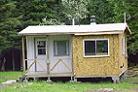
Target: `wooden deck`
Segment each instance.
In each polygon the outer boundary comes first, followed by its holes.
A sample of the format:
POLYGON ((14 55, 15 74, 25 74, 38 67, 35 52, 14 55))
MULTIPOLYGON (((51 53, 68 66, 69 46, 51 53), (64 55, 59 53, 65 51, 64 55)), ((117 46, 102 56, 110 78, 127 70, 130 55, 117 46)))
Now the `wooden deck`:
POLYGON ((53 77, 70 77, 74 75, 71 73, 52 73, 49 75, 45 72, 29 72, 25 74, 28 78, 35 77, 36 77, 40 78, 38 77, 43 78, 41 77, 45 78, 43 77, 50 77, 48 76, 53 77))

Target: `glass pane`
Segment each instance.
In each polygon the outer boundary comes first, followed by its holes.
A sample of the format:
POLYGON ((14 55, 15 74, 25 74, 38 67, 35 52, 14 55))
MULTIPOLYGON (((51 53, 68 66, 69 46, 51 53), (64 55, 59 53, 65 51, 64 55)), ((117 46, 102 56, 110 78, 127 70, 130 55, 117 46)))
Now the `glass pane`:
POLYGON ((107 55, 108 53, 108 40, 101 40, 97 41, 97 53, 95 54, 100 55, 107 55))
POLYGON ((125 38, 123 38, 122 41, 122 52, 124 56, 126 53, 126 45, 125 41, 126 43, 125 38))
POLYGON ((55 41, 54 44, 54 55, 59 56, 64 56, 69 54, 69 48, 68 44, 69 46, 68 41, 55 41))
POLYGON ((38 55, 45 55, 46 53, 46 42, 44 41, 37 41, 37 43, 38 55))
POLYGON ((95 41, 85 41, 85 55, 95 55, 95 41))

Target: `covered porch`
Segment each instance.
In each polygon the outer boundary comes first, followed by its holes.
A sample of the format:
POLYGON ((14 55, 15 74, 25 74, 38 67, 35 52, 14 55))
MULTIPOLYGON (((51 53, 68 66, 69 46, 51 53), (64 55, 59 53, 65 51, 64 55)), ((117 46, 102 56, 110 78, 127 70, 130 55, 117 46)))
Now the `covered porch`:
POLYGON ((74 73, 73 74, 72 67, 72 42, 71 44, 72 36, 70 35, 51 35, 41 36, 37 35, 39 36, 23 36, 22 39, 22 48, 23 70, 25 71, 24 76, 25 74, 26 78, 35 78, 48 77, 49 81, 50 79, 50 77, 72 77, 74 73))

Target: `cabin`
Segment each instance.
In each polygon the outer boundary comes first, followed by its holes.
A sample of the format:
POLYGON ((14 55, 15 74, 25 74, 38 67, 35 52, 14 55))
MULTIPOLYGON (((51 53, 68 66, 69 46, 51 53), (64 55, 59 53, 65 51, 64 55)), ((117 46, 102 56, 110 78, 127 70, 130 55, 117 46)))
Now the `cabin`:
POLYGON ((77 81, 78 78, 102 78, 111 77, 113 81, 114 82, 118 82, 121 76, 122 76, 126 73, 128 65, 127 58, 128 58, 127 53, 127 35, 131 34, 131 32, 127 24, 128 23, 112 23, 108 24, 102 24, 80 25, 47 25, 29 26, 18 33, 22 36, 22 48, 23 54, 22 52, 24 70, 26 70, 25 74, 27 78, 37 78, 44 77, 48 78, 49 81, 51 77, 70 77, 71 79, 72 80, 77 81))

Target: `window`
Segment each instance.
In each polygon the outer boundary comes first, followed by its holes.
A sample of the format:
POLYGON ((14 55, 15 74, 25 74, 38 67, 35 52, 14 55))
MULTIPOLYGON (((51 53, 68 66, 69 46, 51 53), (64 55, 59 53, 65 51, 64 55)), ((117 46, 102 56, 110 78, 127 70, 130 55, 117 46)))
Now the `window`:
POLYGON ((68 40, 65 40, 61 41, 54 41, 54 55, 57 56, 65 56, 69 55, 69 41, 68 40))
POLYGON ((95 56, 98 55, 96 56, 100 55, 98 56, 107 55, 109 54, 108 51, 108 39, 93 39, 95 40, 91 39, 93 40, 84 40, 84 52, 85 56, 95 56))
POLYGON ((45 55, 46 53, 46 41, 37 41, 37 47, 38 55, 45 55))
POLYGON ((126 55, 127 51, 126 50, 126 41, 125 36, 122 40, 122 54, 125 55, 126 55))

